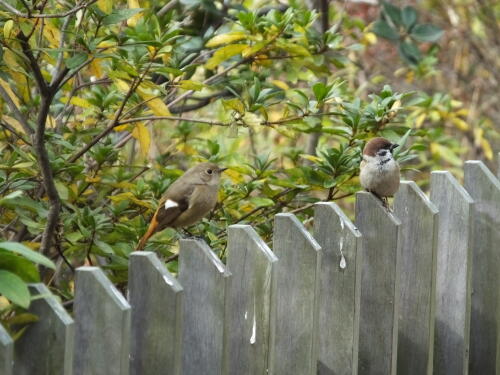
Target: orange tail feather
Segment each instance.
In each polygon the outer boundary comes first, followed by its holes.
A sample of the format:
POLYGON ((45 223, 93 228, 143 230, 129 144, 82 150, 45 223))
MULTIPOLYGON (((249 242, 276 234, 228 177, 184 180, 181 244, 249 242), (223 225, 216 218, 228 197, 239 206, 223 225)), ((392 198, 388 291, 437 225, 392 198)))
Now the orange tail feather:
POLYGON ((151 223, 147 231, 144 235, 140 240, 136 248, 136 250, 143 250, 147 242, 152 235, 156 232, 158 225, 158 223, 156 219, 156 214, 155 214, 152 219, 151 223))

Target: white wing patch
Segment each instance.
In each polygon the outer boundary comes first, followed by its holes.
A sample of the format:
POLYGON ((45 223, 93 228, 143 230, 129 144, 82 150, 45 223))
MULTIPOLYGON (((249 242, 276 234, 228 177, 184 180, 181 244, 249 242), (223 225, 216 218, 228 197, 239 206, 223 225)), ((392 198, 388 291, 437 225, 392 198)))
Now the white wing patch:
POLYGON ((167 199, 164 206, 167 211, 170 208, 177 207, 179 206, 178 203, 170 199, 167 199))

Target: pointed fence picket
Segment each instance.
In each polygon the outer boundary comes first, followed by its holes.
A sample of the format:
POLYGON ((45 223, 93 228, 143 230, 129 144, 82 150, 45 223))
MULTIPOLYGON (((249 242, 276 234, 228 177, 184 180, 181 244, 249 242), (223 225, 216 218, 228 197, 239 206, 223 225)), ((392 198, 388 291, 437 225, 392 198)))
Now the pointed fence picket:
POLYGON ((357 375, 358 365, 359 307, 360 300, 361 271, 361 253, 362 237, 360 233, 350 220, 335 203, 324 203, 315 204, 314 227, 314 236, 321 247, 323 252, 320 274, 319 311, 319 348, 318 375, 328 375, 334 373, 338 375, 357 375))
POLYGON ((31 295, 38 295, 38 299, 34 300, 30 307, 29 312, 38 316, 43 316, 44 318, 30 325, 15 345, 15 359, 14 374, 21 375, 39 374, 44 375, 64 375, 71 374, 73 356, 74 324, 73 320, 67 312, 44 284, 39 283, 30 285, 31 295))
POLYGON ((262 374, 266 373, 268 363, 269 341, 271 290, 271 277, 277 258, 265 243, 249 225, 233 225, 228 228, 228 248, 227 267, 231 270, 232 279, 227 292, 225 320, 225 346, 227 350, 226 361, 223 373, 228 375, 235 374, 245 375, 262 374))
POLYGON ((464 168, 464 186, 474 201, 474 214, 472 230, 473 245, 472 262, 472 289, 471 314, 470 359, 470 374, 494 374, 496 368, 500 368, 496 356, 496 349, 500 339, 500 315, 497 309, 500 303, 500 296, 498 288, 500 281, 500 182, 481 161, 467 161, 464 168))
POLYGON ((392 375, 396 374, 396 367, 398 327, 399 289, 399 253, 401 234, 401 222, 391 213, 383 207, 379 199, 367 192, 357 192, 356 197, 356 225, 364 237, 361 249, 361 281, 360 308, 359 351, 358 374, 383 374, 392 375))
POLYGON ((436 295, 434 369, 434 375, 446 374, 464 375, 468 373, 471 283, 471 263, 473 246, 471 229, 473 217, 473 200, 467 192, 449 172, 441 171, 436 171, 431 173, 431 185, 430 198, 439 210, 439 226, 437 260, 436 295))
POLYGON ((431 375, 433 366, 435 295, 436 261, 438 226, 438 211, 436 207, 414 182, 402 181, 394 202, 394 213, 401 221, 400 278, 400 303, 398 323, 398 356, 397 361, 398 373, 403 373, 407 375, 431 375))
POLYGON ((314 239, 292 213, 276 215, 272 251, 248 225, 235 225, 228 228, 227 265, 223 264, 202 240, 183 240, 180 245, 179 274, 175 278, 153 252, 131 253, 127 300, 98 267, 82 267, 77 270, 73 321, 57 299, 41 283, 31 286, 32 294, 39 294, 29 309, 40 317, 15 343, 0 324, 0 374, 126 375, 130 374, 221 375, 245 374, 350 375, 431 375, 500 375, 500 204, 500 182, 481 162, 472 161, 465 163, 465 189, 448 172, 432 172, 430 201, 413 182, 403 182, 394 202, 394 213, 387 211, 373 195, 363 192, 357 194, 356 227, 335 203, 320 203, 315 206, 314 239))
POLYGON ((154 253, 138 251, 131 254, 130 259, 128 288, 129 292, 129 300, 131 307, 131 328, 130 371, 131 375, 154 374, 177 375, 181 374, 182 326, 183 310, 182 312, 183 289, 175 277, 171 275, 154 253))

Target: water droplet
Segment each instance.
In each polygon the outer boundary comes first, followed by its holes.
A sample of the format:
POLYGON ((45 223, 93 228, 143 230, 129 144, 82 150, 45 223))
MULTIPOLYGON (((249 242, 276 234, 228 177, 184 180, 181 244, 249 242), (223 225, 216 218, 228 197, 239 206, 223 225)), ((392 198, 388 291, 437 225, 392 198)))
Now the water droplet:
POLYGON ((340 267, 341 269, 345 269, 346 267, 346 260, 343 254, 341 257, 340 263, 340 267))

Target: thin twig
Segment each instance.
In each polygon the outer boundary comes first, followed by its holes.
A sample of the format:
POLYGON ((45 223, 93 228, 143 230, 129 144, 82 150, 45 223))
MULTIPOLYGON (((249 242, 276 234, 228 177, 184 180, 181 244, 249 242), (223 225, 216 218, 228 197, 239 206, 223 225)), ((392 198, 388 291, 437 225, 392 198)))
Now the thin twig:
POLYGON ((21 140, 28 145, 32 145, 25 137, 16 131, 13 127, 6 123, 2 121, 0 121, 0 126, 1 126, 10 132, 19 139, 21 140))
POLYGON ((29 19, 34 18, 63 18, 74 14, 80 10, 87 7, 92 4, 98 0, 92 0, 88 2, 83 2, 76 5, 75 7, 68 11, 63 13, 45 14, 32 14, 30 10, 28 10, 28 13, 23 13, 18 10, 5 1, 4 0, 0 0, 0 4, 10 12, 15 14, 16 16, 29 19))
POLYGON ((26 119, 17 106, 11 98, 5 89, 0 85, 0 95, 4 100, 7 104, 13 114, 15 119, 20 123, 23 128, 23 129, 27 135, 30 135, 34 133, 34 131, 28 123, 27 119, 26 119))

